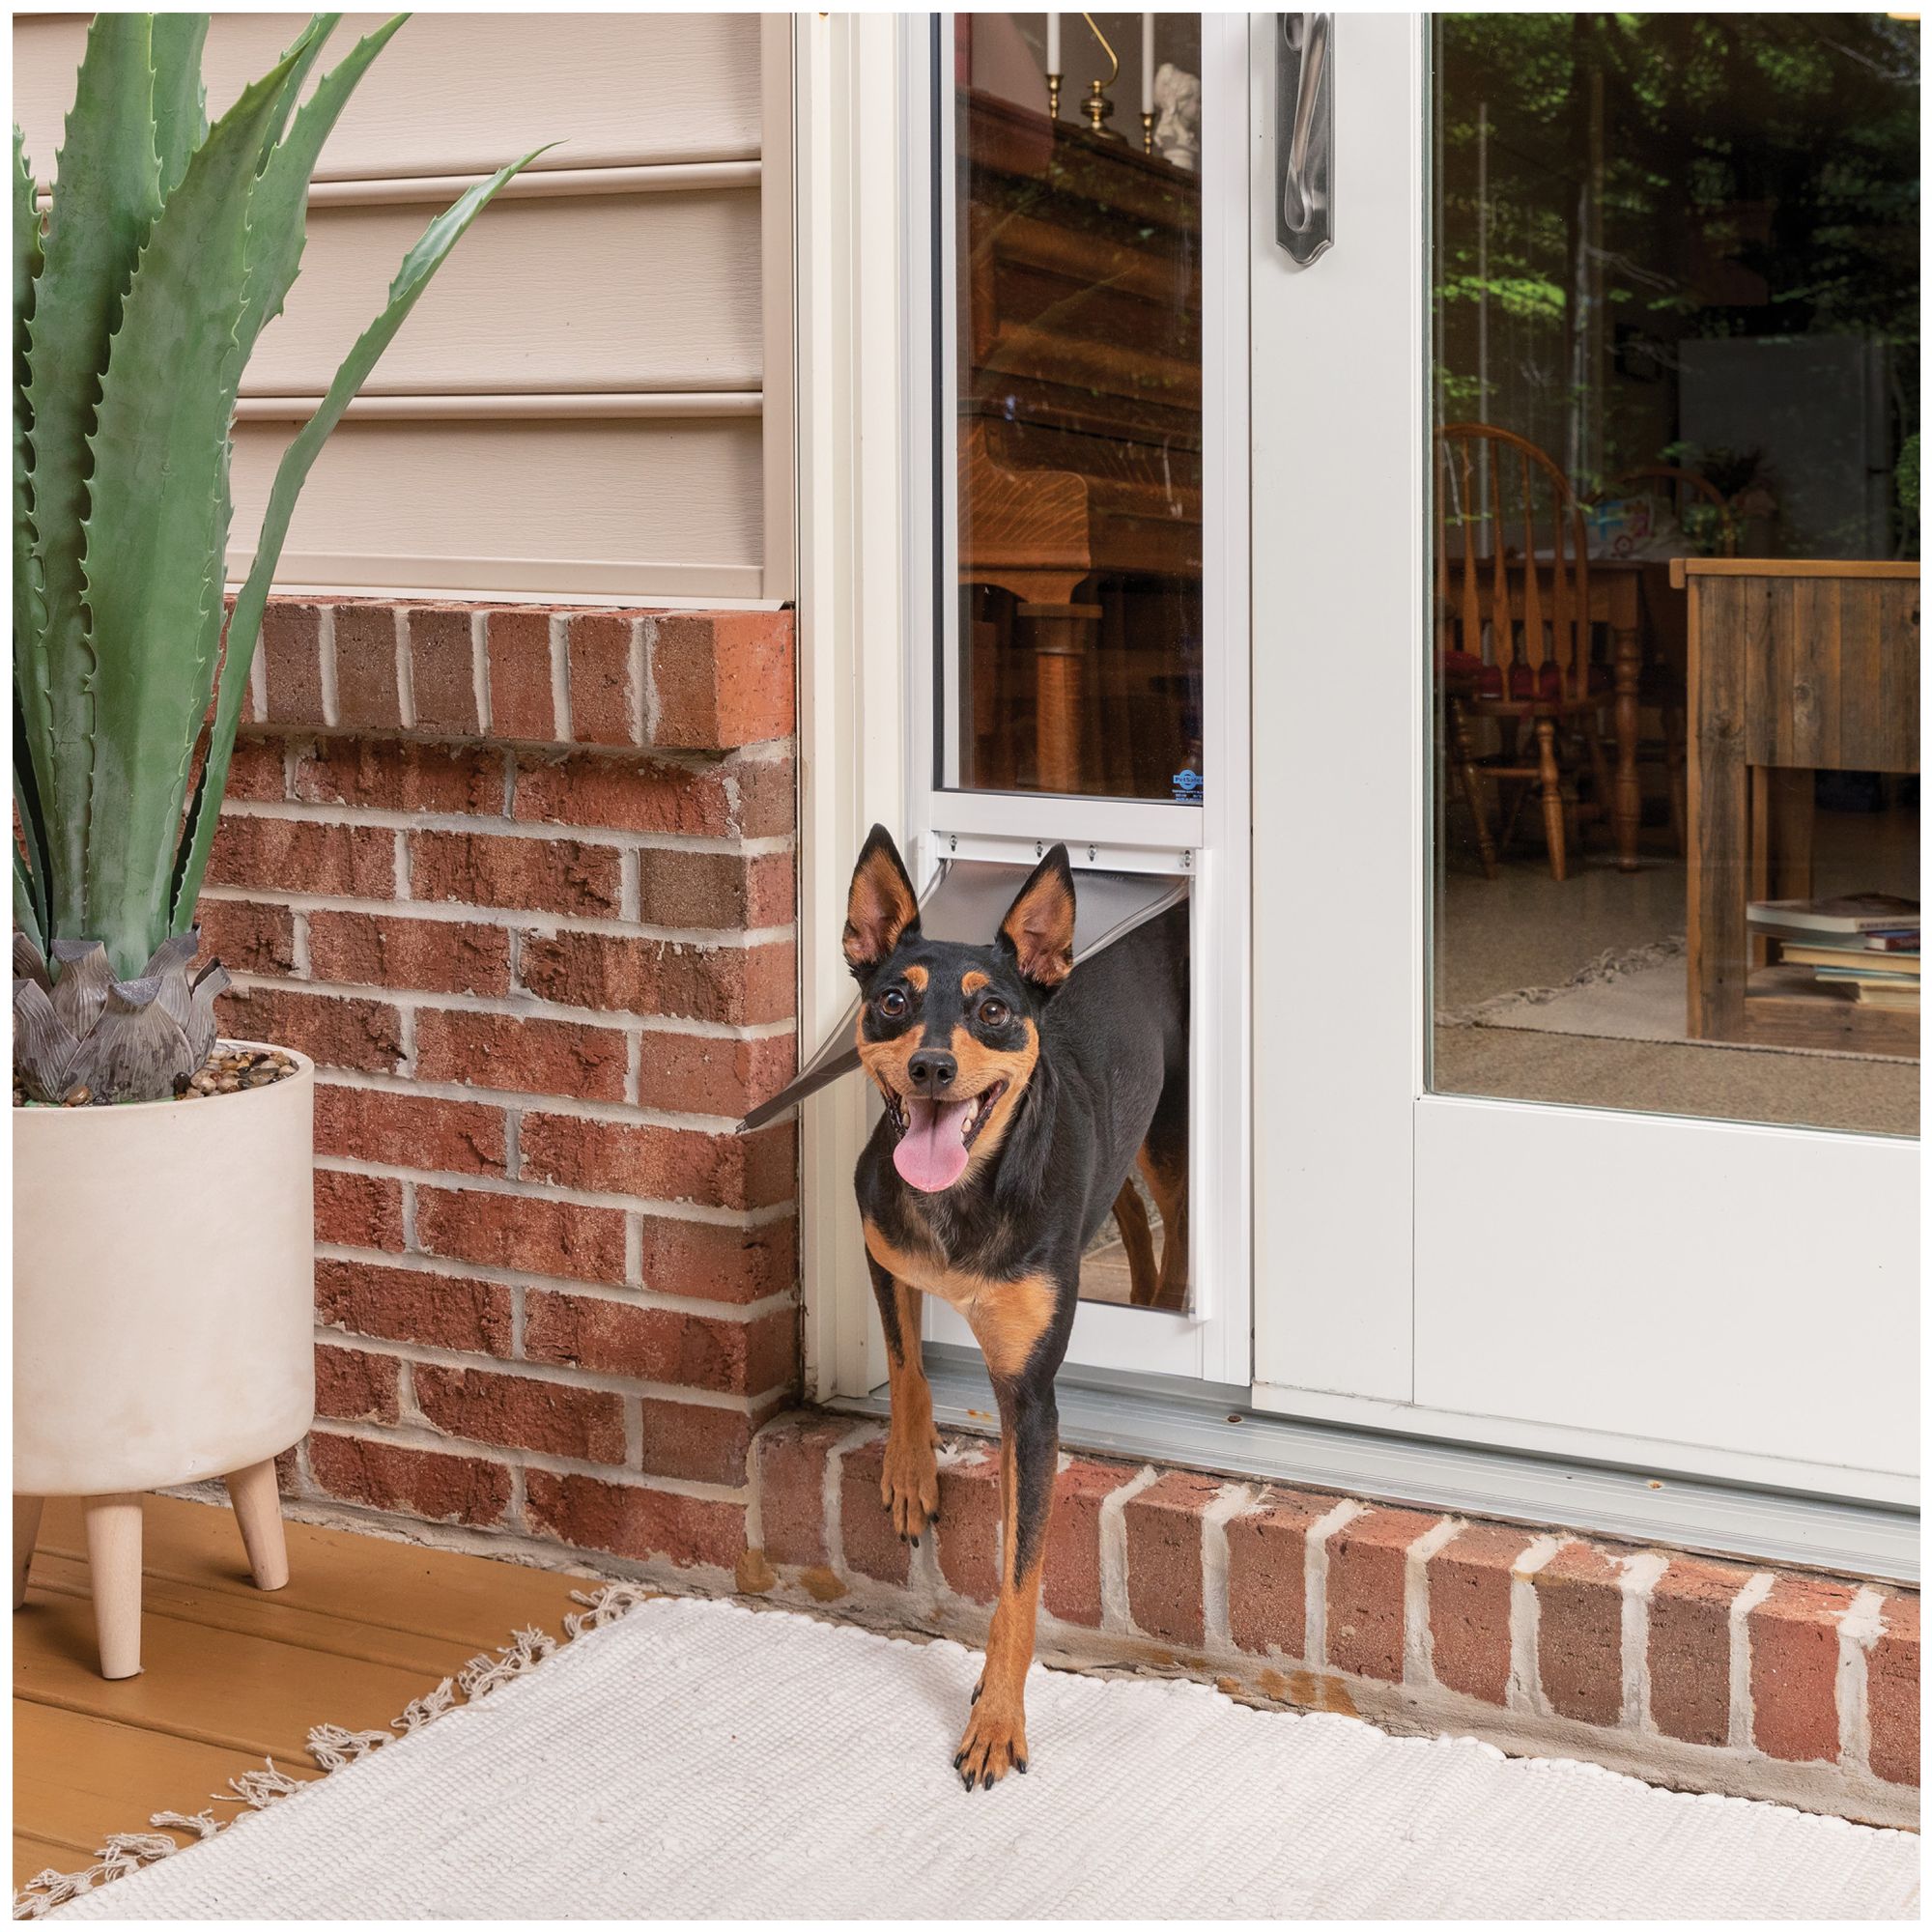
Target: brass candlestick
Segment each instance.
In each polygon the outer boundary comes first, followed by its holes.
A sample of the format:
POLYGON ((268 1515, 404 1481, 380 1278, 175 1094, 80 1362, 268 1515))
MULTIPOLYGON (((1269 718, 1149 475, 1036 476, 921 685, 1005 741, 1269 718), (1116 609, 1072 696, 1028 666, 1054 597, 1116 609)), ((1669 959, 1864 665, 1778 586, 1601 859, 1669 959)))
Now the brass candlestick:
POLYGON ((1050 120, 1057 122, 1060 117, 1060 100, 1064 75, 1056 72, 1050 72, 1045 76, 1048 95, 1050 120))
POLYGON ((1115 110, 1106 91, 1118 77, 1120 70, 1118 56, 1091 14, 1083 13, 1082 17, 1111 63, 1111 71, 1105 81, 1096 78, 1090 83, 1086 99, 1082 102, 1082 109, 1089 121, 1091 132, 1097 138, 1124 143, 1125 138, 1120 131, 1105 125, 1115 110))
POLYGON ((1143 153, 1151 156, 1153 151, 1153 130, 1158 115, 1150 111, 1143 111, 1141 115, 1143 129, 1143 153))

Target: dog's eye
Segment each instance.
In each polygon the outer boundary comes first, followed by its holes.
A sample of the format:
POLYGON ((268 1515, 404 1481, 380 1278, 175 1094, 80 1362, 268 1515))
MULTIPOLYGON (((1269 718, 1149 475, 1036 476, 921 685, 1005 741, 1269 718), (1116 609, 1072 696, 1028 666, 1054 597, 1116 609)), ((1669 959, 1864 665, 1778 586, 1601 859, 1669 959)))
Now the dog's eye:
POLYGON ((983 1001, 979 1009, 979 1016, 981 1023, 988 1026, 999 1026, 1008 1019, 1009 1010, 1006 1003, 995 998, 983 1001))
POLYGON ((905 994, 899 988, 890 988, 880 997, 879 1008, 882 1014, 890 1019, 902 1016, 908 1008, 905 994))

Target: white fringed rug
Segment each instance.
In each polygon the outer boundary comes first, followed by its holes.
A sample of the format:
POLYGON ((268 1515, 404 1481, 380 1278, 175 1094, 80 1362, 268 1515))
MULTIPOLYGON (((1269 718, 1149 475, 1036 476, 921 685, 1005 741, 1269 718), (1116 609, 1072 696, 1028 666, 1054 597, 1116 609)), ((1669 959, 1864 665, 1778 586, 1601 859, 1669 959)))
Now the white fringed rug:
POLYGON ((1674 1795, 1589 1765, 1511 1758, 1477 1741, 1397 1739, 1345 1717, 1256 1712, 1194 1683, 1035 1672, 1030 1684, 1031 1773, 968 1795, 949 1766, 980 1658, 950 1641, 920 1645, 791 1614, 687 1599, 650 1599, 501 1686, 188 1850, 83 1895, 57 1914, 71 1919, 1350 1918, 1891 1918, 1918 1916, 1917 1838, 1735 1799, 1674 1795))

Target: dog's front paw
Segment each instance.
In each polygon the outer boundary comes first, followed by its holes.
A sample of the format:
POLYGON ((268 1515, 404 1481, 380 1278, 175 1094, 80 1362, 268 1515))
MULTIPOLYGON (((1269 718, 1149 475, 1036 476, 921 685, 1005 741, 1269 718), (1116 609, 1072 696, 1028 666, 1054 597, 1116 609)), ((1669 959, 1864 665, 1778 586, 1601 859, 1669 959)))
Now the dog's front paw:
POLYGON ((899 1537, 916 1545, 927 1524, 938 1520, 938 1474, 933 1441, 928 1438, 905 1439, 895 1435, 889 1438, 885 1454, 881 1485, 882 1501, 899 1537))
POLYGON ((1024 1774, 1029 1766, 1023 1705, 1017 1700, 984 1694, 984 1679, 975 1692, 975 1703, 953 1763, 967 1790, 988 1788, 1010 1769, 1024 1774))

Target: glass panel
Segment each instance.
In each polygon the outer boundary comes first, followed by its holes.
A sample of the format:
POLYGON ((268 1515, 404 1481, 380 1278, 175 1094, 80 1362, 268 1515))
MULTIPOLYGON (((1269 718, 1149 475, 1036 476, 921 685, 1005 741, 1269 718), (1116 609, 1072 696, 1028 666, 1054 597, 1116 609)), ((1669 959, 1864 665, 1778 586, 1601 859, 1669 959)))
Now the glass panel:
POLYGON ((966 789, 1067 793, 1199 802, 1202 788, 1202 449, 1199 18, 1182 14, 959 14, 952 45, 954 415, 957 456, 957 610, 940 675, 946 693, 938 782, 966 789))
POLYGON ((1918 1128, 1918 645, 1919 31, 1917 14, 1486 14, 1435 16, 1434 692, 1435 698, 1434 1089, 1440 1091, 1912 1135, 1918 1128))

